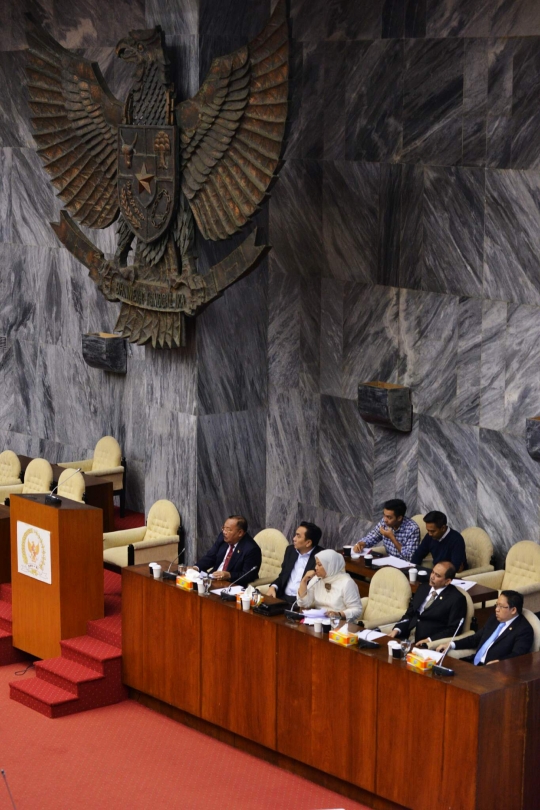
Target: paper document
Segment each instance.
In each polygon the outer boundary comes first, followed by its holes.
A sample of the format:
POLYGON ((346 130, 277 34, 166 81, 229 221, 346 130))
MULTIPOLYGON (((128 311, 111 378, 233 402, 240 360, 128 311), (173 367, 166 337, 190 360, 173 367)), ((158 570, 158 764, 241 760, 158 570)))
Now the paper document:
POLYGON ((243 592, 244 588, 238 585, 230 587, 230 589, 225 587, 220 589, 212 590, 211 593, 215 595, 220 595, 223 591, 227 591, 229 593, 233 595, 243 592))
POLYGON ((305 618, 315 619, 328 618, 326 614, 326 610, 322 609, 310 609, 303 611, 305 618))
POLYGON ((455 578, 452 580, 452 584, 463 589, 463 590, 467 591, 474 587, 477 583, 472 580, 464 580, 455 578))
POLYGON ((372 563, 374 567, 390 566, 401 569, 409 568, 411 567, 411 563, 391 555, 381 558, 374 558, 372 563))
POLYGON ((357 633, 358 638, 368 641, 375 641, 380 638, 384 637, 386 634, 379 631, 373 630, 369 630, 365 629, 357 633))
POLYGON ((432 660, 436 663, 438 663, 442 657, 444 653, 433 650, 427 650, 414 647, 412 651, 414 653, 425 660, 432 660))

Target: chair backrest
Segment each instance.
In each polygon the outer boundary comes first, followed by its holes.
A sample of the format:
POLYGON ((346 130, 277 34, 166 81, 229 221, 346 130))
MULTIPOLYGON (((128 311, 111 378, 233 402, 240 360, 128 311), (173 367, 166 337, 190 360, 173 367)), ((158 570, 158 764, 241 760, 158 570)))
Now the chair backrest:
POLYGON ((525 540, 517 543, 511 547, 506 557, 505 572, 501 588, 501 590, 512 589, 519 591, 521 587, 534 583, 540 583, 540 545, 531 541, 525 540))
POLYGON ((36 458, 29 463, 24 474, 23 494, 50 493, 53 478, 53 472, 50 464, 46 459, 36 458))
POLYGON ((0 455, 0 486, 20 483, 20 478, 21 466, 19 458, 16 453, 10 450, 5 450, 0 455))
POLYGON ((406 612, 411 596, 411 588, 407 578, 400 570, 390 567, 379 569, 372 579, 369 588, 369 597, 362 618, 363 620, 371 622, 383 620, 390 614, 402 614, 406 612))
POLYGON ((412 516, 412 520, 417 524, 420 530, 420 538, 422 541, 427 532, 425 523, 421 514, 419 514, 412 516))
POLYGON ((95 447, 92 466, 92 470, 98 471, 102 469, 109 469, 115 467, 121 466, 122 454, 120 446, 114 437, 110 436, 105 436, 98 441, 95 447))
POLYGON ((465 529, 461 532, 465 542, 467 563, 469 569, 484 567, 489 565, 493 554, 493 544, 488 534, 482 528, 473 526, 465 529))
POLYGON ((79 472, 76 472, 72 469, 65 469, 61 474, 58 481, 58 488, 57 492, 60 497, 65 497, 72 500, 82 502, 85 491, 85 483, 83 475, 79 472))
POLYGON ((288 545, 288 541, 281 531, 272 528, 268 528, 260 531, 254 538, 255 542, 261 547, 262 561, 259 571, 258 578, 263 579, 271 578, 270 581, 276 578, 280 573, 285 551, 288 545))
POLYGON ((465 596, 467 603, 467 611, 464 623, 460 629, 459 636, 460 636, 464 633, 469 632, 471 628, 471 624, 474 614, 474 604, 471 597, 467 591, 463 589, 458 586, 454 586, 465 596))
POLYGON ((178 535, 179 528, 181 520, 178 511, 173 503, 168 500, 163 499, 155 502, 149 510, 147 522, 147 529, 144 540, 156 540, 163 537, 170 537, 178 535))
POLYGON ((527 620, 530 624, 533 630, 534 635, 534 639, 532 647, 530 652, 536 652, 540 650, 540 619, 531 611, 525 608, 524 608, 522 612, 523 615, 527 620))

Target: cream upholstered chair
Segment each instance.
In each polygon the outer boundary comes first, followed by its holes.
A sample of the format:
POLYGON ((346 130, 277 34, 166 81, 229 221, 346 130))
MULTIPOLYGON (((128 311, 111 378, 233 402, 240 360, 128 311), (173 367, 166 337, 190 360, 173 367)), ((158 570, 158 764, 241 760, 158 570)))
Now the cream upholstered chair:
POLYGON ((425 523, 422 514, 418 514, 411 517, 412 520, 418 525, 420 532, 420 540, 423 540, 427 532, 425 523))
POLYGON ((59 462, 59 466, 73 469, 80 468, 85 475, 97 477, 106 476, 113 479, 113 493, 120 496, 120 513, 123 518, 125 511, 125 465, 120 446, 113 436, 105 436, 97 442, 92 459, 64 462, 59 462))
POLYGON ((493 553, 493 545, 488 533, 479 527, 468 527, 461 532, 465 541, 467 562, 470 567, 459 574, 461 578, 474 576, 474 575, 493 571, 495 567, 491 564, 491 560, 493 553))
MULTIPOLYGON (((467 605, 467 611, 464 623, 459 634, 456 636, 456 640, 472 635, 474 632, 471 628, 471 623, 474 616, 474 605, 469 593, 458 586, 455 587, 466 597, 467 605)), ((447 644, 451 639, 451 635, 450 637, 439 639, 428 643, 428 647, 431 649, 435 649, 442 644, 447 644)))
MULTIPOLYGON (((479 584, 494 588, 499 591, 508 589, 520 592, 524 597, 524 606, 533 612, 540 612, 540 545, 534 542, 526 540, 517 543, 510 548, 506 558, 505 569, 477 574, 463 578, 473 580, 479 584)), ((487 604, 487 606, 494 606, 495 599, 487 604)))
POLYGON ((50 463, 44 459, 36 458, 29 463, 25 471, 23 483, 8 485, 0 487, 0 503, 4 503, 6 498, 13 494, 26 494, 49 493, 53 482, 53 472, 50 463))
MULTIPOLYGON (((524 608, 522 614, 531 625, 534 635, 534 640, 530 652, 536 652, 540 650, 540 620, 534 613, 529 610, 524 608)), ((463 658, 474 654, 476 650, 472 648, 461 650, 449 650, 448 655, 454 658, 463 658)), ((451 639, 445 639, 437 643, 447 643, 451 639)))
POLYGON ((407 609, 411 596, 411 588, 407 577, 398 569, 387 567, 379 570, 372 578, 369 589, 369 596, 361 599, 363 608, 361 619, 367 629, 395 623, 400 620, 407 609))
POLYGON ((259 578, 252 583, 254 587, 267 586, 271 584, 278 576, 280 572, 288 542, 286 538, 281 531, 272 528, 268 528, 260 531, 254 538, 255 541, 261 549, 262 555, 262 562, 259 571, 259 578))
POLYGON ((21 482, 21 466, 19 458, 16 453, 10 450, 5 450, 0 455, 0 486, 19 485, 21 482))
POLYGON ((106 533, 103 535, 104 551, 104 562, 120 567, 154 561, 158 559, 174 561, 178 554, 180 518, 178 511, 172 502, 165 500, 157 500, 150 509, 148 514, 147 525, 142 527, 106 533))
POLYGON ((75 472, 70 469, 66 469, 61 474, 58 481, 57 495, 61 497, 80 502, 84 502, 85 486, 84 476, 79 472, 75 472))

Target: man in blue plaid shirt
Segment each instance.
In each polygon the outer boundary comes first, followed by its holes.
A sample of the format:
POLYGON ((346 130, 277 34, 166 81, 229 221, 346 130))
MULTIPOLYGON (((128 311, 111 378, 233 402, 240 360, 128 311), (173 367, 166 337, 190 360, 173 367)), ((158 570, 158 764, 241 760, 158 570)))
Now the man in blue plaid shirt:
POLYGON ((383 542, 386 552, 390 555, 409 561, 420 544, 420 531, 418 525, 412 520, 405 516, 406 510, 406 505, 401 499, 392 499, 384 503, 382 520, 364 537, 354 546, 353 551, 359 552, 366 548, 370 548, 383 542))

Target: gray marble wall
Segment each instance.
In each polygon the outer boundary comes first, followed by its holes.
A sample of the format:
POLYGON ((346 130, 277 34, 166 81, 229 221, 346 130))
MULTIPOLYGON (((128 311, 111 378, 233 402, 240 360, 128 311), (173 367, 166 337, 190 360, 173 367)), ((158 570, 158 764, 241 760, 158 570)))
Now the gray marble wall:
MULTIPOLYGON (((456 528, 481 524, 492 535, 500 558, 514 541, 540 538, 540 467, 526 454, 524 418, 540 413, 540 3, 530 0, 291 0, 292 72, 289 134, 280 178, 256 222, 274 247, 265 262, 204 312, 190 330, 188 349, 168 353, 130 346, 127 377, 116 377, 85 366, 81 355, 80 332, 114 327, 117 306, 104 301, 84 271, 60 245, 47 224, 60 210, 34 151, 23 87, 23 11, 30 10, 62 44, 98 61, 113 91, 121 98, 129 85, 129 67, 114 58, 114 45, 129 27, 164 26, 180 97, 195 93, 213 56, 229 52, 257 33, 274 6, 274 0, 80 0, 4 0, 0 12, 0 332, 1 379, 0 446, 59 460, 88 454, 106 431, 120 440, 129 464, 129 506, 147 510, 157 497, 171 497, 182 514, 190 556, 207 546, 227 513, 244 511, 254 530, 269 524, 289 533, 300 518, 321 522, 328 546, 354 539, 372 524, 387 497, 405 497, 411 513, 442 507, 456 528), (364 424, 354 402, 359 380, 399 381, 413 389, 413 433, 403 436, 364 424)), ((235 238, 222 245, 199 243, 200 265, 205 269, 232 249, 235 238)), ((105 252, 114 250, 114 230, 92 235, 105 252)))

